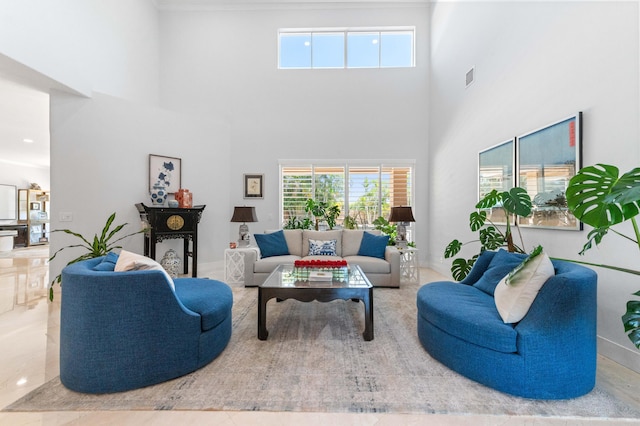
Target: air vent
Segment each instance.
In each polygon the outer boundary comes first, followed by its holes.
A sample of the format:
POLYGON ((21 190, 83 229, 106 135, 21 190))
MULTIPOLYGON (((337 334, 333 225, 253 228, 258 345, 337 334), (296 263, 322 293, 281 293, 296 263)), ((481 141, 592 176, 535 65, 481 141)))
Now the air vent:
POLYGON ((475 67, 472 67, 466 74, 466 87, 468 87, 474 82, 475 76, 475 67))

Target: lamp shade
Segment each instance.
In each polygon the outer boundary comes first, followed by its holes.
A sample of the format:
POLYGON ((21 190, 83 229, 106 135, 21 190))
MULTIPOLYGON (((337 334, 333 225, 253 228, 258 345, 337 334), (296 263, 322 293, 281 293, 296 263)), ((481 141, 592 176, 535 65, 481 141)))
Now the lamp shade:
POLYGON ((400 206, 398 207, 392 207, 391 211, 388 222, 416 222, 412 213, 412 208, 409 206, 400 206))
POLYGON ((255 207, 249 207, 245 206, 241 207, 236 206, 234 209, 233 215, 230 222, 256 222, 258 221, 255 210, 255 207))

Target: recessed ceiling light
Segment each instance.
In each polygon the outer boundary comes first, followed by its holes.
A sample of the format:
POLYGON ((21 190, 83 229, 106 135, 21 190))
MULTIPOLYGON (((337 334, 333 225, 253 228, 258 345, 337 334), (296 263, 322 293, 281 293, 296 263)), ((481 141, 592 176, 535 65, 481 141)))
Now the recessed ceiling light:
POLYGON ((32 139, 26 138, 22 140, 24 141, 22 142, 27 143, 32 143, 35 141, 32 139))

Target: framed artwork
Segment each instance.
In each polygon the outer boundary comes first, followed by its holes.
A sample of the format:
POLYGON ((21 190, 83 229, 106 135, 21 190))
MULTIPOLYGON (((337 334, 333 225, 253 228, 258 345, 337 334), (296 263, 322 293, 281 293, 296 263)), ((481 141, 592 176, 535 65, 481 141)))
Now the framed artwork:
POLYGON ((568 209, 566 199, 565 192, 570 180, 581 167, 582 123, 582 113, 580 112, 567 118, 521 136, 517 140, 517 185, 527 190, 533 205, 531 215, 526 218, 520 219, 520 225, 525 226, 569 230, 582 230, 582 225, 568 209))
MULTIPOLYGON (((514 187, 515 153, 515 139, 512 139, 479 152, 478 165, 478 200, 483 198, 494 189, 500 192, 507 191, 514 187)), ((502 208, 491 208, 487 210, 487 216, 492 222, 500 224, 507 222, 502 208)))
POLYGON ((264 179, 264 175, 260 174, 244 174, 244 198, 263 198, 264 179))
POLYGON ((149 154, 149 190, 151 190, 155 184, 165 186, 167 193, 172 194, 177 192, 181 187, 181 159, 178 158, 149 154))
POLYGON ((38 202, 31 202, 30 205, 30 210, 40 210, 40 203, 38 202))

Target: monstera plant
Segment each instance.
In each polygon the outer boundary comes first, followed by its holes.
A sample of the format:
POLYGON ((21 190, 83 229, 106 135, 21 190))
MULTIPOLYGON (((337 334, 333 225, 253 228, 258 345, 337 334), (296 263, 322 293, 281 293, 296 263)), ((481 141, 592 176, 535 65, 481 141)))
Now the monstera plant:
MULTIPOLYGON (((612 165, 598 164, 583 168, 571 179, 566 194, 568 207, 579 220, 593 227, 587 236, 588 240, 580 252, 581 255, 602 241, 603 237, 611 232, 633 243, 640 249, 640 231, 636 217, 640 214, 640 166, 620 176, 618 168, 612 165), (628 221, 632 224, 634 234, 630 236, 620 232, 612 227, 628 221)), ((622 316, 625 332, 636 347, 640 349, 640 300, 629 300, 627 304, 626 313, 622 316)), ((621 267, 583 262, 576 262, 620 271, 640 276, 640 271, 621 267)), ((640 296, 640 290, 633 295, 640 296)))
POLYGON ((449 258, 457 255, 464 245, 475 242, 480 242, 480 252, 469 259, 457 258, 452 262, 451 270, 453 278, 460 281, 467 276, 480 253, 486 250, 494 250, 506 245, 509 252, 525 253, 524 249, 514 243, 512 228, 517 227, 518 217, 526 217, 531 213, 532 205, 531 199, 525 189, 516 186, 509 191, 499 192, 494 189, 479 201, 475 206, 476 210, 470 214, 469 223, 471 231, 478 232, 479 239, 463 243, 457 239, 450 242, 445 250, 444 257, 449 258), (503 230, 488 218, 486 210, 491 208, 502 208, 506 221, 503 230), (511 224, 512 216, 515 221, 511 224))

